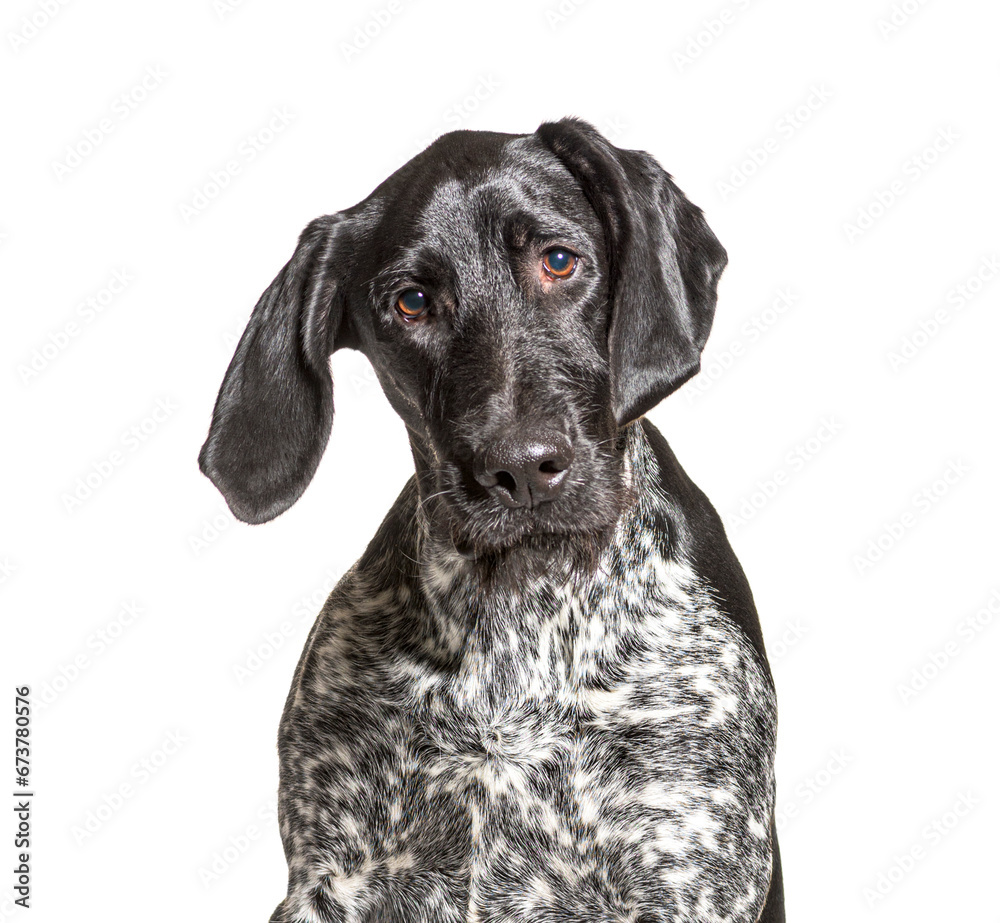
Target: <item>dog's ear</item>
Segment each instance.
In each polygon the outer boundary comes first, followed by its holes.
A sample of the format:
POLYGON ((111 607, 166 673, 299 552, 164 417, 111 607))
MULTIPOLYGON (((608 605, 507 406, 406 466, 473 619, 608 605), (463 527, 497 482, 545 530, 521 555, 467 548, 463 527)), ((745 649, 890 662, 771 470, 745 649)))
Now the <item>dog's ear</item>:
POLYGON ((209 434, 199 456, 200 467, 222 493, 235 516, 248 523, 263 523, 281 514, 299 498, 312 479, 329 438, 333 412, 333 390, 328 358, 335 349, 345 344, 341 331, 344 314, 344 278, 351 255, 351 221, 340 214, 314 219, 302 233, 293 256, 258 300, 226 373, 216 402, 209 434))
POLYGON ((699 371, 701 352, 708 337, 716 305, 718 280, 728 260, 724 249, 706 223, 700 209, 690 203, 659 164, 646 153, 617 149, 590 125, 577 119, 542 124, 536 133, 544 145, 556 155, 577 181, 603 226, 610 271, 611 318, 608 339, 615 416, 620 426, 641 416, 699 371))

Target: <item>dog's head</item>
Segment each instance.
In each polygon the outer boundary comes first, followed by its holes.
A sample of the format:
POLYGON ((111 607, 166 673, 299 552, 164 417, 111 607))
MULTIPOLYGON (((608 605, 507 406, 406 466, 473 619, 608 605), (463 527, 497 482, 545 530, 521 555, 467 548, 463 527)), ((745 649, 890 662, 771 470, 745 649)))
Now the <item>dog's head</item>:
POLYGON ((328 356, 340 347, 364 352, 412 438, 423 508, 433 528, 451 536, 458 549, 493 551, 536 540, 591 535, 608 529, 621 513, 624 478, 618 432, 695 374, 713 317, 717 283, 727 256, 701 215, 648 154, 617 149, 588 124, 572 119, 543 124, 532 136, 462 131, 443 136, 351 209, 313 221, 301 235, 296 251, 255 307, 223 383, 200 462, 237 517, 253 524, 273 519, 297 500, 311 480, 329 437, 334 406, 328 356))

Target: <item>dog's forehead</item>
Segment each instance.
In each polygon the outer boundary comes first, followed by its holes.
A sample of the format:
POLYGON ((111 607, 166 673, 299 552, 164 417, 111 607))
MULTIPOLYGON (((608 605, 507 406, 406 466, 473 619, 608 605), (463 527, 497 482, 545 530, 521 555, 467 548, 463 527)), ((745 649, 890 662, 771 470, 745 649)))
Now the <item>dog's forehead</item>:
POLYGON ((480 246, 487 241, 495 241, 517 221, 528 230, 538 230, 556 236, 577 234, 582 226, 591 226, 594 217, 578 184, 559 160, 533 135, 517 136, 486 132, 458 131, 444 136, 401 168, 372 194, 380 206, 382 231, 407 237, 409 246, 419 241, 436 249, 450 250, 457 245, 480 246))

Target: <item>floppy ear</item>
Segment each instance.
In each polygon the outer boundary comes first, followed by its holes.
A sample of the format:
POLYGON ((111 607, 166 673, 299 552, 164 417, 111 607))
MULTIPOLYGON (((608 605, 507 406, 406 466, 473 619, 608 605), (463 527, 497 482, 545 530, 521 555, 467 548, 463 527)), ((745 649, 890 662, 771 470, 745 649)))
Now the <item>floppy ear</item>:
POLYGON ((304 229, 292 258, 265 291, 255 307, 223 381, 214 410, 210 432, 198 459, 202 471, 218 487, 235 516, 248 523, 263 523, 281 514, 299 498, 314 475, 329 437, 334 410, 329 355, 342 343, 337 341, 343 317, 343 278, 350 253, 349 220, 340 214, 315 219, 304 229))
POLYGON ((655 160, 644 152, 621 150, 612 145, 590 125, 574 118, 541 125, 536 134, 576 179, 603 226, 610 269, 611 322, 608 335, 614 412, 620 426, 641 416, 699 371, 701 353, 710 331, 717 298, 717 283, 727 261, 726 252, 706 223, 700 209, 690 203, 655 160))

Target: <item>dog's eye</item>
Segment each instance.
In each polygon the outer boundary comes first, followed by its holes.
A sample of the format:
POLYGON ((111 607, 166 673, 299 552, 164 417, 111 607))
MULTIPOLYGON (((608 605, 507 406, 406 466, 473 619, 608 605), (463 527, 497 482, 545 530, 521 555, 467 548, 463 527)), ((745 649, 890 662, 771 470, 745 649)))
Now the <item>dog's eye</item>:
POLYGON ((542 260, 543 269, 548 276, 555 279, 565 279, 572 275, 576 267, 578 259, 574 253, 562 248, 553 248, 544 254, 542 260))
POLYGON ((404 319, 411 320, 421 319, 429 313, 429 300, 423 292, 416 289, 410 289, 401 293, 396 304, 397 311, 404 319))

